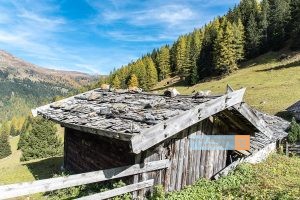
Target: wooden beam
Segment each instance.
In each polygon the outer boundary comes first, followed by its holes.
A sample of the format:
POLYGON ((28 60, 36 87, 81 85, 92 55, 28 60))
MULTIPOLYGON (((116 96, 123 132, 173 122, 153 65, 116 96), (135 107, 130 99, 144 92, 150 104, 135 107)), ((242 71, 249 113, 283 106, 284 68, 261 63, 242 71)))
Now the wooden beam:
MULTIPOLYGON (((107 137, 117 139, 124 141, 130 141, 130 140, 133 136, 133 134, 126 133, 122 133, 111 131, 106 130, 104 129, 100 129, 92 128, 82 125, 67 123, 50 118, 49 120, 50 120, 61 125, 61 126, 73 129, 84 132, 90 133, 107 137)), ((47 119, 49 118, 43 113, 39 111, 37 111, 39 115, 43 116, 46 120, 47 119)))
POLYGON ((17 197, 41 192, 45 192, 50 191, 82 185, 92 183, 104 181, 124 177, 141 173, 163 169, 168 168, 169 164, 169 160, 160 160, 142 164, 137 164, 129 166, 126 166, 109 169, 79 174, 63 177, 53 178, 29 182, 20 183, 0 186, 0 199, 4 199, 17 197))
MULTIPOLYGON (((261 132, 269 138, 272 138, 273 132, 267 125, 265 121, 258 116, 246 103, 243 102, 232 107, 235 109, 239 112, 255 127, 261 132)), ((234 91, 228 84, 227 87, 227 92, 230 93, 234 91)))
POLYGON ((124 194, 142 189, 144 188, 151 187, 154 185, 154 179, 151 179, 149 180, 133 184, 118 188, 95 194, 92 195, 79 198, 76 200, 91 200, 100 199, 98 200, 106 199, 124 194))
POLYGON ((231 92, 227 94, 217 98, 213 99, 201 104, 190 110, 186 111, 181 114, 162 123, 158 124, 143 131, 139 135, 135 135, 131 140, 132 150, 136 154, 149 148, 168 138, 169 138, 183 130, 200 121, 208 117, 228 108, 234 105, 241 103, 245 92, 245 88, 239 90, 231 92))
POLYGON ((241 163, 244 161, 244 158, 239 158, 239 159, 233 162, 224 168, 216 174, 213 177, 213 179, 217 180, 222 177, 226 176, 232 171, 241 163))

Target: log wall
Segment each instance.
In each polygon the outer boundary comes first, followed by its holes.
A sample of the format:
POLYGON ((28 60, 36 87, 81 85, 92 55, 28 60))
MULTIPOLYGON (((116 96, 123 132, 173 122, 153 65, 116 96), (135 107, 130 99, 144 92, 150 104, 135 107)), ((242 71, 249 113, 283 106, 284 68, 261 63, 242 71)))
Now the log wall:
POLYGON ((99 170, 106 169, 123 166, 130 165, 134 163, 134 154, 130 153, 129 143, 118 140, 96 135, 88 133, 81 132, 73 129, 65 128, 64 166, 66 169, 71 171, 75 173, 79 173, 99 170))
POLYGON ((215 150, 192 150, 191 148, 190 137, 204 134, 208 135, 219 134, 224 134, 228 132, 228 130, 219 124, 211 118, 202 121, 184 130, 171 139, 148 150, 142 154, 142 162, 149 162, 162 159, 171 159, 171 164, 170 168, 159 172, 153 172, 144 174, 140 177, 140 181, 154 178, 156 184, 163 184, 166 191, 170 191, 179 190, 187 185, 191 185, 200 178, 210 178, 225 167, 226 167, 227 151, 215 150))
MULTIPOLYGON (((65 168, 74 172, 78 173, 111 168, 139 163, 145 163, 153 161, 168 159, 172 162, 168 169, 146 173, 136 176, 133 182, 145 181, 150 179, 154 179, 155 183, 164 185, 166 191, 170 191, 179 190, 187 185, 191 185, 200 178, 210 178, 221 170, 226 167, 227 155, 227 151, 215 150, 192 150, 190 140, 191 136, 206 134, 206 135, 221 134, 225 134, 229 132, 225 124, 220 124, 221 122, 210 117, 184 130, 172 137, 141 153, 136 155, 132 153, 128 143, 126 142, 87 133, 80 132, 72 129, 65 128, 65 168)), ((148 191, 144 190, 138 195, 144 195, 148 191)))

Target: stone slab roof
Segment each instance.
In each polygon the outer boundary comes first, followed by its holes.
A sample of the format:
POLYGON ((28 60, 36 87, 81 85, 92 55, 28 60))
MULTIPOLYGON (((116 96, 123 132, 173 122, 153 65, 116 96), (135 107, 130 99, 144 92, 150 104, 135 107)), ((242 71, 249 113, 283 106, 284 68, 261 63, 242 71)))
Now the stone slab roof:
POLYGON ((148 128, 154 125, 174 117, 187 110, 218 96, 202 97, 183 96, 169 97, 161 95, 156 95, 144 93, 116 92, 111 92, 107 90, 96 89, 61 101, 55 102, 46 106, 37 109, 38 114, 57 122, 70 125, 86 127, 94 129, 131 134, 139 133, 143 129, 148 128))

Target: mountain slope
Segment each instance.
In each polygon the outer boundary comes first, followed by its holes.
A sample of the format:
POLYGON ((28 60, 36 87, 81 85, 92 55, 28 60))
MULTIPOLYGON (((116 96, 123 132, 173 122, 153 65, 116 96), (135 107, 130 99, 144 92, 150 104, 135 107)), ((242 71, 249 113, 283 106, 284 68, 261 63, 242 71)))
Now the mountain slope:
POLYGON ((250 61, 243 63, 243 68, 228 76, 216 78, 204 81, 203 82, 193 86, 187 86, 177 78, 166 79, 157 84, 154 90, 158 92, 163 92, 168 87, 174 87, 182 94, 190 94, 202 90, 210 90, 214 93, 225 93, 226 85, 229 84, 235 89, 243 87, 247 88, 245 96, 245 100, 252 106, 260 110, 267 112, 271 114, 275 114, 284 110, 289 106, 300 99, 300 52, 283 52, 270 52, 250 61), (282 55, 286 55, 286 59, 280 59, 282 55))
POLYGON ((71 87, 78 87, 89 84, 94 78, 87 74, 79 72, 71 71, 64 71, 42 68, 30 63, 16 57, 0 49, 0 77, 11 80, 14 79, 22 79, 20 80, 28 79, 34 82, 44 82, 56 84, 59 83, 59 84, 71 87))
POLYGON ((55 96, 63 96, 71 92, 75 92, 80 87, 90 84, 96 80, 96 78, 84 73, 76 72, 54 70, 43 68, 37 66, 22 60, 4 51, 0 51, 0 120, 9 119, 15 116, 27 115, 30 111, 30 109, 34 107, 50 101, 55 96))

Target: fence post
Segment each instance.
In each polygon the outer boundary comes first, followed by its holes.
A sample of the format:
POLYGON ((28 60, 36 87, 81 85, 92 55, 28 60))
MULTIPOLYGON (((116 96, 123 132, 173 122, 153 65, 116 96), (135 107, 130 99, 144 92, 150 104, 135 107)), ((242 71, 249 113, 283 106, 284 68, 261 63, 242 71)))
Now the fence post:
POLYGON ((285 148, 286 152, 286 156, 289 156, 289 154, 288 150, 289 152, 288 147, 288 141, 286 139, 286 150, 285 148))

